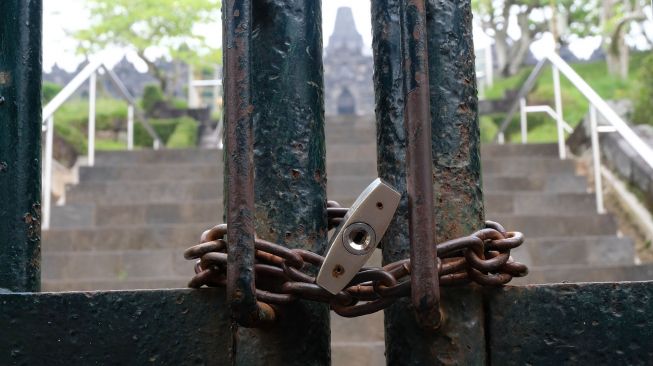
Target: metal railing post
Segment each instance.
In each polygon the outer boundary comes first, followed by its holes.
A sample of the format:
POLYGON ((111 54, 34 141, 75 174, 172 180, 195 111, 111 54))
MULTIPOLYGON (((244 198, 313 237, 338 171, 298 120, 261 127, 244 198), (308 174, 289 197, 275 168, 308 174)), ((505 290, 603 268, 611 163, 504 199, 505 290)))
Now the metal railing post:
POLYGON ((38 0, 31 1, 19 0, 2 0, 0 4, 0 291, 37 292, 41 286, 40 276, 41 214, 41 161, 42 111, 41 106, 42 40, 42 2, 38 0))
POLYGON ((525 97, 521 97, 519 101, 520 115, 521 140, 522 145, 527 143, 527 136, 528 132, 527 121, 526 100, 525 97))
POLYGON ((42 228, 46 230, 50 228, 52 206, 51 202, 52 198, 53 163, 53 146, 54 124, 54 116, 50 116, 47 120, 46 125, 46 133, 45 150, 44 154, 45 160, 43 168, 43 213, 42 228))
POLYGON ((596 109, 591 103, 589 113, 590 123, 591 145, 592 152, 593 168, 597 212, 601 214, 605 213, 603 198, 603 193, 601 173, 601 164, 599 135, 596 109))
POLYGON ((559 156, 562 160, 566 159, 566 153, 565 138, 563 124, 563 114, 562 101, 560 81, 560 73, 558 68, 554 65, 552 65, 552 70, 554 90, 556 117, 557 130, 558 138, 559 156))
POLYGON ((88 166, 94 166, 95 156, 95 141, 96 119, 96 100, 97 78, 97 72, 93 72, 89 78, 89 105, 88 128, 88 166))
POLYGON ((134 144, 134 106, 135 105, 131 104, 128 106, 127 133, 127 146, 128 150, 133 150, 134 144))
POLYGON ((503 132, 499 132, 497 136, 497 140, 498 144, 502 145, 505 144, 505 136, 503 132))

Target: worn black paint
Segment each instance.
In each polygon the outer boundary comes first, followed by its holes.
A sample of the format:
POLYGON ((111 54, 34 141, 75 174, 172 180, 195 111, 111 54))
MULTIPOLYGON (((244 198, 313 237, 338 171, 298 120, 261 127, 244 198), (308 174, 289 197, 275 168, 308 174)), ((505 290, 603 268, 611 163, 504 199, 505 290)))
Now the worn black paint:
MULTIPOLYGON (((483 220, 483 208, 480 173, 479 140, 473 47, 471 39, 471 4, 467 1, 449 1, 428 1, 427 12, 430 93, 432 121, 432 148, 434 183, 434 204, 436 219, 436 240, 441 241, 468 234, 481 227, 483 220)), ((443 290, 441 296, 444 321, 438 333, 422 331, 414 318, 408 301, 402 299, 385 311, 386 335, 386 356, 388 365, 471 364, 485 364, 485 347, 483 327, 483 300, 475 286, 465 289, 443 290)), ((379 175, 401 191, 406 193, 405 172, 406 134, 403 127, 405 101, 403 91, 405 87, 402 79, 400 11, 401 1, 372 2, 374 44, 378 158, 379 175)), ((407 202, 404 195, 394 222, 386 233, 383 245, 383 259, 386 264, 409 256, 409 246, 407 220, 407 202)))
POLYGON ((653 282, 631 282, 626 283, 562 284, 488 289, 488 324, 490 357, 492 365, 653 365, 653 282))
POLYGON ((0 5, 0 95, 3 101, 0 105, 0 288, 12 291, 40 291, 40 244, 41 158, 41 33, 42 5, 41 0, 1 0, 0 5))
POLYGON ((471 1, 437 0, 430 0, 427 5, 429 50, 431 97, 433 147, 434 200, 437 229, 436 233, 438 242, 469 234, 484 227, 484 208, 481 182, 480 131, 478 121, 478 106, 473 39, 472 34, 472 16, 471 1))
POLYGON ((170 290, 91 292, 80 293, 0 294, 0 365, 64 365, 68 366, 107 365, 229 365, 229 313, 223 289, 204 289, 200 290, 170 290))
MULTIPOLYGON (((325 149, 324 140, 323 76, 322 59, 321 2, 313 0, 259 0, 253 2, 251 47, 252 113, 254 132, 255 201, 256 232, 259 237, 293 248, 304 248, 324 255, 327 244, 325 149)), ((278 319, 273 325, 264 329, 238 329, 236 363, 246 365, 330 365, 329 309, 327 305, 303 301, 291 306, 279 308, 278 319)))

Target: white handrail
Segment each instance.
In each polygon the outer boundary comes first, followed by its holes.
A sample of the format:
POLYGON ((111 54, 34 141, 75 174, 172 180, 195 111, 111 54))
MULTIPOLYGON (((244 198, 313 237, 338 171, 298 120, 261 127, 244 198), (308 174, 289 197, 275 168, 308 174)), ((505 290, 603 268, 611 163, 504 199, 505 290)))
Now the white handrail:
POLYGON ((563 60, 556 53, 551 53, 546 56, 549 61, 557 67, 567 78, 588 100, 607 121, 610 124, 615 127, 617 131, 631 146, 648 164, 653 169, 653 151, 628 125, 591 87, 563 60))
POLYGON ((128 150, 133 150, 134 116, 136 112, 139 120, 153 140, 153 148, 157 149, 162 145, 159 136, 147 121, 144 115, 135 109, 136 101, 116 74, 102 61, 98 60, 91 62, 85 67, 42 109, 42 129, 46 134, 45 142, 44 157, 42 223, 42 229, 49 229, 51 221, 51 205, 53 154, 54 114, 65 102, 69 100, 80 87, 87 81, 89 82, 89 106, 88 141, 88 165, 93 167, 95 158, 95 124, 97 72, 104 70, 121 95, 128 103, 128 138, 127 146, 128 150))
POLYGON ((569 131, 570 126, 563 120, 561 90, 558 74, 562 73, 571 83, 590 103, 590 133, 595 180, 595 189, 597 208, 598 213, 604 213, 603 196, 600 169, 600 151, 598 134, 605 132, 618 132, 633 149, 649 166, 653 169, 653 151, 603 99, 567 63, 554 52, 548 52, 536 66, 520 90, 514 102, 495 136, 495 141, 504 144, 504 132, 512 120, 514 114, 520 109, 521 119, 522 142, 526 143, 527 125, 527 112, 545 112, 555 119, 557 123, 559 151, 561 160, 565 158, 566 150, 564 133, 569 131), (548 106, 526 106, 526 95, 531 91, 546 62, 552 63, 555 99, 555 110, 548 106), (599 126, 597 122, 597 113, 603 116, 609 125, 599 126))

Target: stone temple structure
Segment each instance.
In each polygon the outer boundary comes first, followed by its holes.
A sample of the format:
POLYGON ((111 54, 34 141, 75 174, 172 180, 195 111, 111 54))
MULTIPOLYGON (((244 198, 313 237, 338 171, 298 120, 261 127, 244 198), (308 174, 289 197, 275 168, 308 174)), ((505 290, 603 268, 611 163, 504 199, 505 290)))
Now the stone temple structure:
POLYGON ((357 31, 351 8, 347 7, 340 7, 337 13, 334 31, 330 37, 328 45, 325 51, 324 61, 325 81, 325 111, 327 116, 342 115, 366 115, 374 113, 373 64, 372 56, 363 55, 364 44, 361 34, 357 31))

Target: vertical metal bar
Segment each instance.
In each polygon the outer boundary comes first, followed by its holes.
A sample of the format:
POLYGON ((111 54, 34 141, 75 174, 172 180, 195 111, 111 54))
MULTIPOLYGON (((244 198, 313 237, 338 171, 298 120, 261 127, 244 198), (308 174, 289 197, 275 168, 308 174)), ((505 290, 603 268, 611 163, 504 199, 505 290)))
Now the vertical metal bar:
POLYGON ((88 166, 94 166, 95 156, 95 147, 96 113, 96 100, 97 78, 97 72, 93 72, 90 76, 89 81, 89 106, 88 129, 88 166))
MULTIPOLYGON (((310 250, 324 255, 327 249, 326 190, 326 176, 323 89, 321 10, 321 1, 309 0, 268 0, 253 2, 252 51, 251 68, 253 106, 252 117, 254 121, 255 211, 257 236, 289 247, 310 250)), ((279 309, 277 321, 271 329, 240 329, 237 338, 237 365, 330 365, 329 306, 307 301, 299 301, 279 309), (297 331, 299 324, 307 325, 303 331, 297 331)))
POLYGON ((250 60, 251 50, 250 45, 252 17, 250 0, 228 0, 224 2, 223 21, 225 44, 224 56, 225 74, 227 156, 227 171, 225 184, 227 191, 226 201, 229 245, 228 250, 229 256, 227 274, 227 298, 231 305, 232 316, 237 323, 246 326, 253 326, 265 320, 271 320, 274 316, 274 312, 268 305, 257 302, 255 294, 254 261, 255 254, 254 199, 253 128, 252 114, 253 110, 250 60))
POLYGON ((526 100, 525 98, 520 98, 519 104, 520 112, 520 117, 521 139, 521 143, 526 145, 527 141, 527 137, 528 131, 527 123, 526 100))
MULTIPOLYGON (((484 221, 480 171, 480 138, 477 116, 477 105, 471 20, 471 2, 446 0, 437 2, 427 1, 430 96, 431 103, 433 147, 434 201, 436 220, 436 242, 467 234, 482 227, 484 221)), ((485 364, 486 356, 482 296, 476 287, 442 291, 441 306, 445 316, 437 333, 424 331, 410 312, 411 306, 405 299, 399 300, 385 311, 386 348, 387 364, 431 365, 436 364, 485 364)), ((372 2, 377 113, 378 153, 378 168, 380 176, 403 192, 406 188, 405 173, 406 133, 403 127, 403 73, 400 43, 399 10, 402 0, 390 0, 382 2, 372 2)), ((407 258, 409 249, 407 211, 407 200, 403 198, 393 223, 385 234, 383 245, 384 263, 407 258)))
POLYGON ((43 165, 43 177, 42 175, 43 183, 43 212, 42 229, 46 230, 50 228, 52 207, 52 192, 53 168, 53 146, 54 124, 54 116, 50 116, 47 120, 46 125, 46 136, 44 157, 45 161, 43 165))
POLYGON ((134 105, 130 104, 128 107, 128 111, 127 132, 127 146, 128 150, 133 150, 134 144, 134 105))
POLYGON ((590 129, 591 139, 592 155, 594 176, 595 192, 597 211, 600 214, 605 213, 603 198, 603 191, 602 187, 600 147, 596 108, 590 103, 590 129))
POLYGON ((41 136, 42 132, 41 105, 41 65, 42 3, 38 0, 2 0, 0 4, 0 270, 0 289, 19 292, 40 291, 40 241, 41 199, 41 136))
POLYGON ((439 281, 434 229, 432 176, 431 165, 431 121, 430 104, 426 14, 426 7, 423 0, 404 1, 401 6, 402 44, 404 67, 404 124, 406 131, 406 183, 408 198, 409 237, 411 248, 411 299, 420 325, 434 329, 439 327, 441 315, 439 309, 439 281))
POLYGON ((561 94, 560 80, 560 76, 559 69, 554 65, 552 65, 552 70, 554 89, 555 104, 556 114, 556 119, 558 138, 559 156, 562 160, 566 159, 566 151, 564 134, 563 123, 563 114, 561 94))
MULTIPOLYGON (((437 243, 469 234, 484 227, 485 218, 481 177, 480 136, 474 50, 472 31, 472 15, 471 0, 428 1, 427 11, 428 21, 432 125, 434 204, 437 243)), ((438 337, 430 346, 442 364, 478 365, 484 364, 487 357, 485 345, 483 298, 478 288, 472 286, 467 288, 442 290, 442 309, 446 316, 438 337)))

